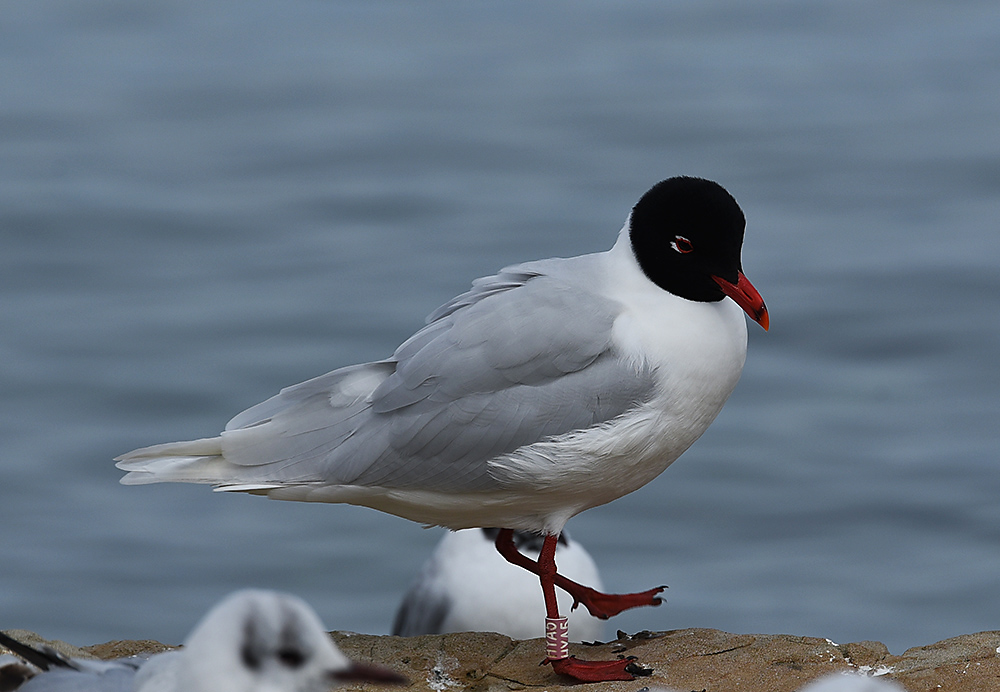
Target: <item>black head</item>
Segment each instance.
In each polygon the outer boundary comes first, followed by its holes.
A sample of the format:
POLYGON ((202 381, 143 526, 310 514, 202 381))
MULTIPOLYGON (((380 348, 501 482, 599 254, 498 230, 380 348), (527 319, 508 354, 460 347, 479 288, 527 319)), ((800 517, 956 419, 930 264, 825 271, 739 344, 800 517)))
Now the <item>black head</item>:
POLYGON ((726 296, 713 275, 736 285, 741 270, 741 251, 745 226, 745 217, 736 200, 720 185, 708 180, 690 177, 675 177, 658 183, 642 196, 632 211, 629 232, 632 249, 640 267, 647 277, 664 290, 688 300, 710 302, 722 300, 726 296))

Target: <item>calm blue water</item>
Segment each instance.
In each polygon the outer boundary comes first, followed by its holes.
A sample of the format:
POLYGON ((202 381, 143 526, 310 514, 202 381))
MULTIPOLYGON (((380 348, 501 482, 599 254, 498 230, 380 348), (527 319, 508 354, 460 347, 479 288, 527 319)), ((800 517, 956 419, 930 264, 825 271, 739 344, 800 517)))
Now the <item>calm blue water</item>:
POLYGON ((894 652, 959 634, 1000 627, 1000 232, 1000 4, 987 0, 945 4, 869 2, 508 2, 497 8, 465 3, 164 0, 143 3, 39 0, 5 4, 0 47, 0 628, 24 627, 78 644, 141 636, 177 643, 211 602, 236 587, 255 585, 294 591, 316 606, 329 627, 387 633, 398 597, 440 534, 370 510, 216 495, 198 486, 121 487, 110 458, 140 445, 216 434, 232 415, 288 385, 340 366, 386 356, 435 308, 476 278, 509 262, 609 248, 630 206, 655 180, 681 173, 716 178, 739 198, 749 219, 743 266, 771 308, 771 333, 751 325, 749 361, 734 396, 708 433, 662 477, 633 495, 573 519, 569 529, 592 550, 611 589, 632 590, 669 583, 668 605, 618 616, 608 631, 702 627, 885 641, 894 652))

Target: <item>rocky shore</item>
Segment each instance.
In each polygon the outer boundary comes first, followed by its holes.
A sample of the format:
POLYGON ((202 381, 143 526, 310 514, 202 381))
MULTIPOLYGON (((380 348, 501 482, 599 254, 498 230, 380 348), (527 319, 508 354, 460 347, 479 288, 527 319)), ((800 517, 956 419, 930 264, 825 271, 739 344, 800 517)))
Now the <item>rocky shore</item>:
MULTIPOLYGON (((742 635, 707 629, 688 629, 663 632, 643 632, 629 636, 621 632, 618 639, 609 643, 571 645, 571 653, 582 658, 609 659, 618 656, 636 656, 637 662, 653 672, 634 681, 589 684, 581 688, 589 692, 637 692, 645 688, 668 688, 682 692, 793 692, 812 679, 834 671, 852 670, 897 681, 911 692, 994 692, 1000 689, 1000 631, 965 635, 892 655, 882 643, 867 641, 839 645, 825 639, 784 635, 742 635)), ((405 638, 336 632, 331 635, 349 657, 388 665, 411 679, 410 690, 441 692, 503 692, 530 688, 551 689, 573 686, 573 682, 559 677, 547 666, 538 665, 544 657, 543 640, 516 641, 493 633, 466 633, 405 638)), ((119 641, 79 649, 59 642, 47 642, 28 632, 12 633, 30 643, 48 643, 69 656, 112 658, 172 648, 154 641, 119 641)))

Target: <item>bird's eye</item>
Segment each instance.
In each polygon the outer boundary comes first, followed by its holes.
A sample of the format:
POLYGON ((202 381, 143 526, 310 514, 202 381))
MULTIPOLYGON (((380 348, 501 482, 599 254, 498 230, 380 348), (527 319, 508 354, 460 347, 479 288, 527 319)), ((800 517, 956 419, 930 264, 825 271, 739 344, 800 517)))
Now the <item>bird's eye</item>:
POLYGON ((681 254, 686 254, 693 251, 693 244, 686 238, 677 234, 670 243, 670 247, 675 251, 681 254))
POLYGON ((286 648, 278 651, 277 656, 281 663, 290 668, 297 668, 303 665, 305 661, 305 657, 303 653, 295 649, 286 648))

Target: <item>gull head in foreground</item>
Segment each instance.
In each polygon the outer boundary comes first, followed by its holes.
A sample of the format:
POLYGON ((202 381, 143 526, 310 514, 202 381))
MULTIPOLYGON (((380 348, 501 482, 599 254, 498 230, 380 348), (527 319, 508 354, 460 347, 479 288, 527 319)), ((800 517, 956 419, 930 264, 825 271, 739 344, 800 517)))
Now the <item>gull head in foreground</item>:
POLYGON ((211 610, 190 634, 182 649, 155 655, 147 659, 131 658, 106 661, 67 659, 50 650, 33 648, 0 634, 0 642, 41 671, 16 688, 20 692, 324 692, 344 681, 359 680, 395 684, 406 682, 403 677, 388 669, 351 661, 332 642, 314 611, 298 597, 271 591, 245 590, 230 595, 211 610))
POLYGON ((472 288, 436 309, 422 328, 385 359, 342 368, 289 388, 234 417, 218 437, 141 448, 117 458, 124 484, 183 482, 211 484, 218 490, 266 495, 275 499, 343 503, 366 506, 425 524, 455 529, 501 527, 495 545, 505 559, 539 576, 546 608, 549 659, 556 671, 583 680, 630 679, 638 669, 632 661, 584 662, 568 656, 565 620, 559 616, 554 587, 565 590, 597 617, 606 618, 632 607, 658 604, 660 588, 624 596, 603 594, 559 575, 553 562, 559 534, 570 517, 628 494, 654 479, 705 432, 735 387, 745 362, 747 334, 744 312, 766 330, 770 321, 763 299, 742 272, 741 253, 746 219, 735 199, 716 182, 680 176, 657 183, 634 206, 610 251, 581 256, 525 262, 473 282, 472 288), (546 537, 537 561, 519 553, 512 539, 514 530, 540 533, 546 537))

